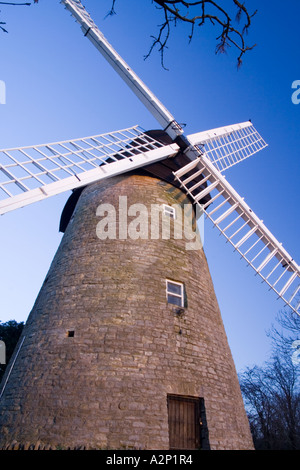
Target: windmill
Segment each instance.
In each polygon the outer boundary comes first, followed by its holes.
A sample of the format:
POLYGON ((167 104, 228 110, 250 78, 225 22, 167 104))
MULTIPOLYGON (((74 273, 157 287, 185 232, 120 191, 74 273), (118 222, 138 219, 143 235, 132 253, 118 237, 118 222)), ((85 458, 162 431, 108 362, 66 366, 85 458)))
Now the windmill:
MULTIPOLYGON (((86 298, 97 304, 94 291, 89 288, 96 283, 93 279, 85 280, 86 254, 92 250, 89 242, 83 257, 79 244, 72 248, 76 216, 82 235, 89 222, 88 206, 95 208, 95 199, 116 204, 119 195, 127 194, 129 181, 131 202, 139 189, 146 199, 153 193, 155 200, 162 200, 162 191, 167 193, 167 201, 184 200, 207 216, 241 257, 294 313, 299 315, 299 267, 291 257, 224 177, 224 171, 267 146, 250 121, 186 136, 172 115, 136 75, 106 40, 80 2, 76 0, 61 0, 63 4, 80 24, 84 34, 97 48, 157 120, 162 130, 145 132, 137 126, 110 133, 73 140, 1 151, 0 215, 66 191, 73 190, 61 218, 61 230, 65 232, 61 252, 53 263, 3 382, 0 405, 3 411, 1 446, 58 445, 72 446, 75 441, 80 446, 92 441, 94 446, 105 445, 141 446, 151 448, 161 442, 163 446, 192 448, 209 446, 209 440, 215 441, 215 448, 252 447, 232 366, 219 318, 213 316, 216 309, 212 293, 206 300, 211 310, 201 337, 206 349, 212 340, 210 330, 217 324, 215 332, 222 338, 219 353, 226 356, 224 386, 231 398, 231 408, 236 404, 235 428, 231 435, 221 422, 224 418, 219 387, 222 366, 216 364, 216 355, 212 358, 211 369, 192 380, 190 376, 178 377, 178 369, 173 365, 168 371, 166 364, 160 374, 169 376, 174 369, 180 384, 174 385, 174 378, 165 387, 161 402, 147 401, 142 410, 140 396, 128 405, 128 389, 135 396, 136 391, 128 378, 129 370, 147 370, 144 393, 149 401, 159 386, 150 373, 154 365, 147 369, 144 360, 155 355, 148 345, 149 339, 144 330, 135 337, 144 339, 139 365, 120 356, 123 374, 118 381, 112 379, 119 361, 108 363, 97 379, 82 371, 84 381, 94 389, 96 379, 104 391, 110 381, 118 398, 117 411, 109 413, 112 405, 107 396, 112 390, 107 390, 102 411, 100 431, 88 425, 87 410, 92 397, 82 398, 81 422, 69 404, 75 398, 71 393, 57 395, 58 404, 49 401, 49 382, 56 390, 67 388, 58 370, 64 355, 67 364, 65 376, 74 380, 78 371, 69 375, 70 364, 76 362, 82 353, 58 337, 58 330, 67 319, 66 337, 77 339, 80 321, 59 312, 63 304, 74 302, 70 309, 78 309, 82 296, 75 302, 78 289, 61 281, 64 275, 70 276, 70 263, 73 275, 84 281, 86 298), (31 376, 38 389, 47 391, 45 399, 41 395, 34 406, 34 395, 28 400, 28 383, 23 385, 27 393, 18 392, 13 400, 15 409, 22 408, 22 413, 11 414, 11 396, 14 382, 20 380, 21 368, 33 359, 37 349, 47 351, 46 362, 51 365, 54 376, 48 377, 37 364, 31 376), (68 434, 66 428, 82 428, 82 423, 86 423, 86 434, 80 438, 77 430, 68 434), (138 441, 137 429, 148 424, 148 432, 144 433, 144 441, 138 441), (186 420, 175 433, 175 425, 182 410, 186 420), (67 258, 71 249, 78 252, 78 262, 67 258), (58 357, 51 363, 51 349, 54 343, 58 357), (181 432, 188 421, 192 430, 187 435, 181 432), (46 313, 52 305, 52 321, 46 313), (120 380, 129 386, 125 390, 121 387, 120 380), (234 393, 227 382, 233 382, 234 393), (121 421, 128 423, 120 429, 121 421), (128 429, 134 430, 128 438, 128 429), (210 380, 203 377, 212 374, 210 380), (35 418, 31 417, 35 406, 35 418), (42 378, 37 385, 39 373, 42 378), (64 289, 69 293, 66 299, 64 289)), ((168 277, 165 263, 166 301, 171 306, 178 335, 175 349, 182 348, 189 316, 196 322, 189 293, 200 268, 200 261, 191 260, 194 256, 190 252, 187 264, 181 267, 186 271, 190 266, 190 279, 183 283, 173 266, 168 277)), ((114 275, 116 283, 131 275, 137 281, 137 273, 129 263, 117 276, 104 266, 100 274, 108 278, 107 296, 101 297, 104 313, 103 326, 98 325, 97 334, 101 331, 105 342, 110 338, 117 338, 127 355, 126 342, 114 328, 119 324, 132 327, 134 315, 130 306, 126 317, 111 318, 117 304, 111 302, 114 275)), ((117 265, 124 245, 111 243, 104 248, 117 265)), ((118 285, 119 301, 127 299, 137 306, 137 293, 118 285)), ((188 348, 198 352, 198 361, 209 359, 193 339, 188 348)), ((89 349, 83 341, 86 355, 93 363, 101 348, 89 349)), ((213 291, 201 258, 201 268, 208 290, 213 291)), ((166 344, 166 339, 162 333, 153 343, 166 344)), ((105 354, 116 354, 110 343, 105 354)), ((100 413, 96 400, 91 409, 96 413, 100 413)), ((148 330, 154 330, 156 323, 148 323, 148 330)), ((147 259, 154 256, 144 248, 147 259)), ((190 363, 187 367, 193 375, 195 371, 190 363)), ((134 260, 136 246, 131 244, 134 260)), ((146 302, 142 294, 138 304, 146 302)), ((161 277, 161 272, 155 276, 156 262, 153 277, 161 277)), ((167 260, 174 259, 174 251, 167 260)), ((138 384, 138 375, 133 376, 138 384)))

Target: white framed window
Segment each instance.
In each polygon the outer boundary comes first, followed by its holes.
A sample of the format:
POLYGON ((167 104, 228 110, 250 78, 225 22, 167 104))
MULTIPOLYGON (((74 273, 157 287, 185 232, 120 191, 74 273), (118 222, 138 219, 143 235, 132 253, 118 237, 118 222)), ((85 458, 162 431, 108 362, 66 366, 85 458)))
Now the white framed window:
POLYGON ((177 218, 176 217, 176 211, 174 207, 164 204, 163 205, 163 214, 173 219, 177 218))
POLYGON ((180 307, 184 307, 184 287, 183 283, 178 282, 166 279, 166 294, 167 302, 176 305, 180 307))

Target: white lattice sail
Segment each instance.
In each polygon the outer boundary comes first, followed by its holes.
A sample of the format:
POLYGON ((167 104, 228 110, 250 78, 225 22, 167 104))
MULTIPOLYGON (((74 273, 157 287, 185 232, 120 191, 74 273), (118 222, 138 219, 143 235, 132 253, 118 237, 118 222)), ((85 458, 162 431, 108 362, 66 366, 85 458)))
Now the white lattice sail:
POLYGON ((112 47, 95 24, 79 0, 60 0, 80 25, 84 34, 98 50, 152 114, 174 143, 170 145, 163 145, 146 134, 137 126, 112 133, 55 143, 0 151, 0 214, 65 191, 77 188, 96 181, 123 173, 176 155, 180 149, 192 162, 173 173, 185 192, 205 211, 207 216, 252 268, 299 316, 300 270, 297 264, 222 175, 223 171, 263 149, 267 145, 250 121, 193 134, 185 138, 181 127, 171 114, 112 47), (209 193, 212 198, 204 205, 200 204, 209 193))
POLYGON ((267 147, 266 143, 250 121, 242 123, 218 128, 207 131, 189 135, 188 139, 191 144, 198 147, 214 165, 217 169, 221 172, 260 151, 267 147))
POLYGON ((116 51, 107 40, 92 19, 90 15, 79 0, 61 0, 61 2, 79 24, 85 37, 92 43, 128 86, 164 129, 168 126, 168 131, 173 139, 178 135, 183 133, 182 129, 175 121, 173 116, 161 102, 123 59, 116 51))
POLYGON ((199 155, 196 159, 178 171, 174 172, 175 179, 180 182, 181 186, 186 192, 201 208, 212 222, 220 231, 239 254, 255 271, 272 290, 295 312, 300 316, 300 268, 294 260, 240 196, 231 186, 205 155, 199 155), (211 195, 211 200, 203 205, 199 203, 207 193, 211 195), (208 185, 203 189, 204 182, 208 185), (203 176, 199 181, 199 174, 203 176), (195 184, 196 177, 198 178, 195 184))
POLYGON ((169 145, 165 146, 145 133, 137 126, 129 128, 113 132, 89 137, 40 145, 29 147, 15 148, 0 150, 0 214, 22 207, 36 201, 112 176, 173 156, 178 150, 178 145, 169 145))

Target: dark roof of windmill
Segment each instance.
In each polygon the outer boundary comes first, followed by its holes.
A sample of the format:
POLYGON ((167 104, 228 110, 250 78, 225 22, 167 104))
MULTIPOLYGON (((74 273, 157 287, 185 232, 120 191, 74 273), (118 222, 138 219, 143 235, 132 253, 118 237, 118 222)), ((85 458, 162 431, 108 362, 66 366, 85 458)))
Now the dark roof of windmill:
MULTIPOLYGON (((174 179, 173 173, 181 168, 190 162, 190 159, 180 150, 174 157, 165 159, 161 161, 147 165, 141 169, 137 169, 126 173, 126 175, 137 174, 158 178, 180 189, 180 185, 178 181, 174 179)), ((84 187, 81 187, 74 190, 66 203, 61 216, 59 230, 64 233, 75 209, 78 200, 84 187)), ((159 130, 151 130, 144 133, 164 145, 169 145, 173 143, 173 141, 165 131, 159 130)), ((201 204, 206 204, 211 198, 209 194, 200 201, 201 204)), ((200 175, 192 181, 192 185, 201 180, 202 176, 200 175)), ((207 186, 207 182, 203 184, 203 189, 207 186)))

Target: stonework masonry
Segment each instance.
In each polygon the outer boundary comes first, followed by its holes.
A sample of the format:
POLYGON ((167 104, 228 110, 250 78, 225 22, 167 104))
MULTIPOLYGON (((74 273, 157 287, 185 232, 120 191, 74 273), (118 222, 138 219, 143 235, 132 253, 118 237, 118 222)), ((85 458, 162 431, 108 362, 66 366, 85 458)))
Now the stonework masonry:
POLYGON ((83 191, 39 294, 27 321, 21 338, 22 346, 12 369, 8 366, 0 390, 5 386, 0 402, 0 448, 31 448, 142 449, 169 449, 169 436, 167 394, 204 398, 210 450, 227 450, 254 449, 233 360, 222 321, 204 251, 186 250, 186 239, 99 239, 95 230, 100 219, 96 214, 98 205, 108 203, 118 207, 118 196, 127 196, 129 204, 171 204, 187 202, 181 191, 155 178, 139 175, 124 175, 90 185, 83 191), (184 283, 187 304, 179 315, 175 305, 166 302, 166 279, 184 283))

